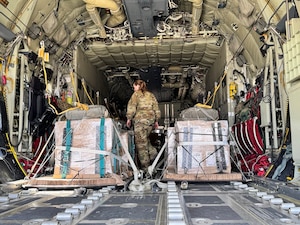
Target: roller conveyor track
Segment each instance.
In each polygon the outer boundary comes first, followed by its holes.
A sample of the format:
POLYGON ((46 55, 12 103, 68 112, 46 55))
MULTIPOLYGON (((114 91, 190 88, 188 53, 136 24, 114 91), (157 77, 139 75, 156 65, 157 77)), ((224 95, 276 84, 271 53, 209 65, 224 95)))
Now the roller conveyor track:
POLYGON ((72 190, 66 190, 40 191, 34 188, 6 194, 0 197, 0 225, 31 225, 72 224, 89 225, 93 224, 102 225, 117 224, 146 225, 189 224, 193 225, 204 224, 225 225, 234 224, 238 225, 281 224, 300 224, 298 217, 299 207, 295 204, 278 197, 275 192, 270 193, 240 182, 212 183, 189 183, 187 189, 181 189, 180 183, 169 181, 166 189, 162 190, 155 186, 152 191, 142 192, 117 191, 113 185, 99 189, 92 189, 80 188, 72 190))

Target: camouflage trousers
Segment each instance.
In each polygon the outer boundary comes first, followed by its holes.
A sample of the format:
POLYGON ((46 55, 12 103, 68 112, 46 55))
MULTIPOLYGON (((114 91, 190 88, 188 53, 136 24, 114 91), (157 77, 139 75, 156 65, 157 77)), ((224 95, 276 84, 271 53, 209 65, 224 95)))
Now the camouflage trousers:
POLYGON ((151 165, 151 161, 154 160, 157 154, 157 151, 155 147, 153 147, 150 141, 149 136, 152 130, 152 126, 147 125, 142 123, 136 123, 134 126, 135 147, 136 150, 141 164, 141 170, 145 170, 151 165))

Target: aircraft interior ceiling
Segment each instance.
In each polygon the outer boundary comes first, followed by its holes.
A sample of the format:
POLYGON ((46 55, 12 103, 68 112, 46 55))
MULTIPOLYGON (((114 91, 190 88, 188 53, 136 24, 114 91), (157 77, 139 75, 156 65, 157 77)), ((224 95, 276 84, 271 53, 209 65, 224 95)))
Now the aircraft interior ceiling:
MULTIPOLYGON (((164 0, 122 0, 58 0, 54 1, 36 0, 21 0, 9 2, 6 7, 1 7, 1 25, 12 31, 2 40, 0 51, 4 56, 12 54, 13 46, 22 39, 25 51, 37 54, 42 44, 45 52, 49 52, 49 64, 52 69, 57 66, 61 68, 67 67, 74 63, 73 50, 80 48, 89 63, 95 67, 97 71, 92 78, 82 72, 79 76, 85 79, 93 91, 102 90, 102 98, 110 97, 105 94, 106 88, 97 84, 97 76, 103 76, 107 79, 109 84, 121 79, 122 89, 130 87, 132 80, 142 73, 140 69, 154 68, 150 74, 141 78, 148 80, 160 80, 157 84, 168 90, 166 96, 161 97, 160 101, 170 101, 186 98, 186 94, 173 94, 172 89, 185 86, 192 102, 203 102, 203 93, 213 89, 217 80, 221 77, 230 62, 234 62, 232 70, 236 70, 244 74, 249 83, 254 84, 256 76, 260 73, 265 64, 266 58, 262 52, 263 43, 261 37, 264 32, 271 28, 284 40, 284 24, 281 20, 286 13, 284 2, 278 0, 260 1, 241 0, 243 1, 187 0, 168 1, 164 0), (152 73, 161 73, 160 77, 153 78, 152 73), (197 92, 193 94, 193 89, 200 86, 197 92), (14 42, 8 42, 14 38, 14 42), (201 84, 205 79, 205 85, 201 84)), ((119 96, 121 104, 126 104, 128 97, 119 96)), ((35 56, 32 56, 32 63, 35 64, 35 56)), ((153 85, 152 91, 156 91, 157 86, 153 85)), ((81 67, 87 67, 84 61, 81 67)), ((83 61, 77 61, 78 65, 83 61)), ((7 1, 2 2, 4 6, 7 1)))
MULTIPOLYGON (((241 82, 254 85, 256 77, 260 74, 265 65, 267 31, 272 30, 282 44, 285 40, 285 20, 287 12, 286 7, 287 2, 276 0, 263 1, 247 0, 238 1, 216 0, 123 0, 58 0, 54 1, 38 0, 21 0, 17 1, 3 1, 0 16, 1 26, 8 29, 0 40, 1 45, 0 52, 4 57, 11 55, 15 45, 21 42, 25 52, 29 52, 29 61, 34 67, 39 50, 43 47, 43 51, 49 53, 49 67, 54 70, 59 70, 63 73, 69 73, 69 66, 81 67, 81 74, 76 71, 79 78, 84 78, 93 91, 102 90, 103 99, 109 97, 105 92, 109 92, 105 86, 98 84, 97 79, 107 79, 109 86, 114 81, 122 79, 123 90, 131 86, 132 80, 144 73, 149 68, 150 73, 141 78, 152 81, 149 76, 155 80, 158 86, 168 89, 181 88, 186 89, 192 102, 203 102, 203 93, 213 89, 225 70, 238 71, 231 78, 238 74, 242 74, 246 80, 241 82), (79 49, 83 52, 84 59, 75 61, 74 50, 79 49), (93 65, 97 72, 84 74, 82 67, 86 68, 93 65), (196 93, 192 93, 198 85, 200 90, 196 93), (152 76, 153 73, 161 73, 158 77, 152 76)), ((170 98, 161 97, 160 101, 170 101, 186 98, 186 94, 176 94, 170 98)), ((290 10, 289 17, 292 18, 296 12, 294 4, 289 3, 290 10)), ((59 79, 56 71, 53 79, 59 79)), ((153 84, 153 91, 159 88, 153 84)), ((169 90, 166 95, 174 95, 169 90)), ((129 99, 126 97, 122 104, 129 99)))
MULTIPOLYGON (((90 62, 99 70, 104 71, 111 68, 126 67, 141 67, 157 66, 161 67, 194 65, 208 69, 212 67, 221 50, 221 46, 226 42, 233 56, 240 56, 242 61, 246 61, 252 68, 259 69, 263 66, 264 59, 260 51, 260 34, 267 26, 276 26, 285 13, 284 7, 279 7, 282 2, 278 0, 266 1, 217 1, 213 0, 173 1, 160 0, 150 1, 142 1, 134 0, 120 1, 83 0, 33 1, 23 0, 19 1, 10 1, 6 8, 2 8, 1 19, 2 24, 17 33, 27 36, 28 46, 32 51, 37 52, 40 46, 40 42, 44 41, 46 51, 50 52, 50 60, 64 63, 69 54, 67 50, 79 46, 83 49, 90 62), (31 7, 35 7, 30 15, 25 14, 31 7), (119 8, 122 2, 124 8, 119 8)), ((9 51, 4 44, 1 51, 9 51)))

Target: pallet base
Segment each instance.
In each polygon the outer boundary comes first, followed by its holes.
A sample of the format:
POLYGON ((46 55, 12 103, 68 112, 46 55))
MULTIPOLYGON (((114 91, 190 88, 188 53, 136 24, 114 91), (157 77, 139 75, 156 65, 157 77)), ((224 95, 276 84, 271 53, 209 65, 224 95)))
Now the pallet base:
MULTIPOLYGON (((26 184, 22 184, 23 188, 36 188, 59 189, 69 189, 81 187, 92 187, 111 186, 109 185, 116 186, 120 186, 124 185, 124 181, 122 181, 119 177, 113 178, 103 178, 69 179, 58 179, 51 177, 42 177, 28 180, 26 184)), ((209 182, 232 181, 242 181, 242 175, 239 173, 233 173, 225 174, 227 173, 209 174, 186 174, 166 173, 162 179, 162 181, 179 181, 202 182, 209 182)))
POLYGON ((113 178, 101 178, 79 179, 56 179, 52 177, 43 177, 41 178, 29 179, 27 183, 23 185, 23 188, 33 188, 60 189, 69 189, 81 187, 87 187, 94 188, 92 187, 111 186, 121 186, 125 184, 122 180, 113 178))
POLYGON ((242 175, 239 173, 227 173, 207 174, 182 174, 170 173, 166 173, 163 178, 164 181, 170 181, 168 180, 177 181, 185 181, 204 182, 210 182, 229 181, 242 181, 242 175))

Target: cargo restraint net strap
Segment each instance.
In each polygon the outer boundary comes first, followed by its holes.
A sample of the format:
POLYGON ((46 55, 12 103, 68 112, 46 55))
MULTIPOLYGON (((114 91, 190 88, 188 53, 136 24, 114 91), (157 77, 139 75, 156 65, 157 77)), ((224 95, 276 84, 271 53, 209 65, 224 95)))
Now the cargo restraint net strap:
POLYGON ((121 170, 121 166, 120 164, 122 163, 118 164, 118 161, 120 161, 120 152, 121 144, 119 139, 116 133, 116 130, 114 130, 113 135, 113 144, 111 156, 113 157, 113 164, 112 166, 114 173, 121 172, 119 173, 123 172, 121 170))
MULTIPOLYGON (((224 149, 223 145, 215 145, 216 159, 216 163, 218 171, 221 172, 224 170, 226 170, 226 161, 225 156, 224 149)), ((212 124, 213 138, 214 141, 223 141, 222 132, 220 123, 217 122, 212 124)))
POLYGON ((66 147, 65 151, 63 151, 62 156, 62 179, 65 179, 67 175, 69 166, 70 166, 70 151, 72 143, 72 135, 71 122, 72 121, 68 120, 66 121, 66 125, 64 137, 64 141, 63 145, 67 146, 66 147))
MULTIPOLYGON (((186 171, 187 170, 192 168, 192 145, 184 145, 182 146, 184 150, 182 153, 183 160, 182 161, 182 169, 183 167, 186 171)), ((184 127, 184 141, 188 141, 193 142, 193 127, 187 128, 189 127, 184 127)))
MULTIPOLYGON (((100 131, 99 138, 99 145, 100 151, 105 151, 105 118, 101 118, 100 120, 100 124, 99 133, 100 131)), ((103 155, 100 155, 100 159, 99 163, 100 169, 99 167, 100 173, 100 177, 104 177, 105 173, 105 159, 103 155)))

